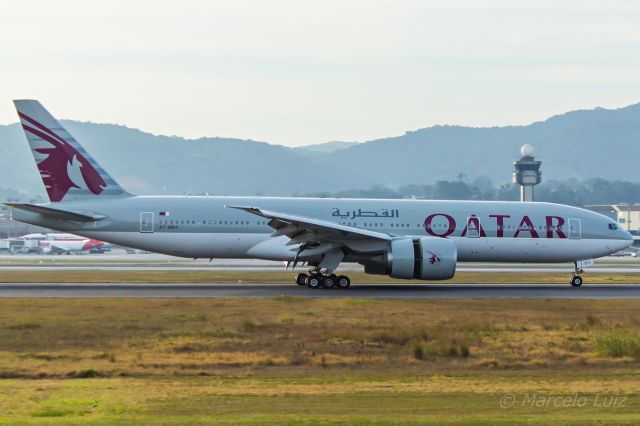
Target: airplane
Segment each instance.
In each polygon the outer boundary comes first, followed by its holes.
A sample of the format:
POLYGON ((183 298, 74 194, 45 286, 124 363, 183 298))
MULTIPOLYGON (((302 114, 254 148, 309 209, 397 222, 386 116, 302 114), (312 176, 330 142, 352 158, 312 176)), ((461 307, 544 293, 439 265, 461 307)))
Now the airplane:
POLYGON ((39 244, 39 251, 43 254, 66 254, 86 252, 99 253, 103 252, 104 243, 95 239, 85 238, 79 238, 77 239, 49 240, 42 240, 39 244))
POLYGON ((575 207, 541 202, 462 201, 263 197, 175 196, 136 196, 128 192, 115 181, 37 100, 15 100, 14 104, 50 201, 42 204, 8 202, 15 220, 133 248, 188 258, 247 258, 283 261, 294 270, 300 264, 308 266, 308 272, 298 272, 294 283, 312 288, 348 288, 351 282, 348 276, 335 273, 341 263, 357 263, 363 265, 366 273, 384 275, 407 280, 446 280, 454 277, 457 262, 573 262, 575 267, 569 283, 576 288, 582 285, 582 268, 592 263, 592 259, 620 251, 633 243, 633 237, 609 217, 575 207))
POLYGON ((22 239, 36 241, 38 242, 38 252, 44 254, 63 254, 80 253, 86 251, 93 253, 102 253, 106 250, 106 246, 104 242, 88 238, 66 233, 62 234, 54 233, 45 234, 37 233, 35 234, 28 234, 21 237, 22 239))

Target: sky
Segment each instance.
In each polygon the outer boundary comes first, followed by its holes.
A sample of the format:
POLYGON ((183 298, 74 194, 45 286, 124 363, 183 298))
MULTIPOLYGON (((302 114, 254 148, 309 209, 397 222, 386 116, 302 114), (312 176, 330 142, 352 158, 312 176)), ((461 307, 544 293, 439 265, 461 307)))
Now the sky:
POLYGON ((235 0, 215 1, 77 0, 3 2, 0 20, 0 124, 17 122, 11 99, 38 98, 56 117, 86 121, 123 124, 153 133, 195 138, 208 136, 235 137, 291 146, 336 141, 363 141, 396 135, 437 124, 488 126, 532 123, 572 109, 616 108, 640 102, 640 2, 633 0, 548 0, 374 1, 235 0))

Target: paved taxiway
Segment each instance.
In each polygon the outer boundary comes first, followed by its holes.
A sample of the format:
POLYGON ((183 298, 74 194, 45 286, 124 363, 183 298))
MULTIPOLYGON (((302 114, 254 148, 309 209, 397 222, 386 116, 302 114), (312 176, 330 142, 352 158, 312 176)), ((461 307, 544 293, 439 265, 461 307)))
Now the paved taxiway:
POLYGON ((178 298, 203 297, 213 298, 252 297, 256 298, 286 296, 303 297, 348 298, 398 298, 417 299, 474 298, 589 298, 599 299, 608 298, 640 299, 640 284, 586 284, 580 288, 573 288, 568 285, 538 284, 513 285, 509 284, 435 284, 401 285, 364 284, 354 285, 349 290, 327 289, 313 290, 293 285, 275 284, 41 284, 7 283, 0 285, 0 298, 17 297, 72 297, 76 298, 107 297, 178 298))

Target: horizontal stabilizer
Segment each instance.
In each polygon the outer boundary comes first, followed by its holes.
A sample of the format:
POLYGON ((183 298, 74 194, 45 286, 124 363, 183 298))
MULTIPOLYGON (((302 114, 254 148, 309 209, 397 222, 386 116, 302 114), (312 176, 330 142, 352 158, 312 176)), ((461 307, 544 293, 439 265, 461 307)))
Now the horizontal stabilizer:
POLYGON ((41 214, 43 216, 74 221, 84 221, 84 222, 101 220, 107 216, 93 214, 85 212, 72 211, 49 207, 39 205, 22 203, 3 203, 10 207, 23 210, 41 214))

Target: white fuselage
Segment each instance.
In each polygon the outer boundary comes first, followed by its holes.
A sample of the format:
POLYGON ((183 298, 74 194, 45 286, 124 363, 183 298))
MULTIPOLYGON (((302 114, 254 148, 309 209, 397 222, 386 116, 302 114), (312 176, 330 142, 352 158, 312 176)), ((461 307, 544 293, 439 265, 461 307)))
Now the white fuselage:
MULTIPOLYGON (((604 216, 574 207, 544 203, 400 200, 321 199, 299 198, 225 197, 139 197, 58 203, 55 205, 76 211, 88 211, 107 217, 91 224, 44 218, 35 213, 13 210, 16 219, 112 243, 178 256, 196 258, 253 258, 288 261, 295 257, 296 246, 286 245, 289 240, 286 236, 271 236, 273 231, 265 219, 240 210, 225 208, 226 205, 254 206, 322 220, 350 227, 375 231, 397 237, 445 237, 455 242, 458 261, 543 262, 562 262, 594 258, 617 252, 632 243, 632 236, 615 226, 612 220, 604 216)), ((367 247, 353 247, 360 252, 376 252, 386 250, 384 242, 373 242, 367 247)))

